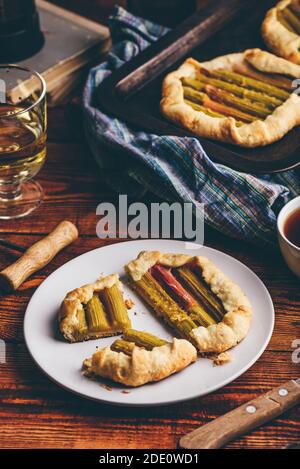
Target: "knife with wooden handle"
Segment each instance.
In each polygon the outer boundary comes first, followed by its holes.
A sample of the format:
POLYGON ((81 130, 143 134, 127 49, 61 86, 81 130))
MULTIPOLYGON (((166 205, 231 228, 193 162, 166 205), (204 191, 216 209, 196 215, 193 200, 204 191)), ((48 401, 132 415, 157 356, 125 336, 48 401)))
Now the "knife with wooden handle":
POLYGON ((180 447, 187 449, 214 449, 222 447, 230 441, 244 434, 278 416, 290 408, 300 403, 300 379, 289 381, 282 385, 253 400, 250 401, 222 416, 184 436, 180 440, 180 447))
POLYGON ((78 238, 78 231, 75 225, 69 221, 65 220, 58 224, 54 230, 45 237, 34 244, 15 262, 0 272, 0 289, 7 291, 15 291, 28 277, 48 264, 58 252, 67 246, 78 238))

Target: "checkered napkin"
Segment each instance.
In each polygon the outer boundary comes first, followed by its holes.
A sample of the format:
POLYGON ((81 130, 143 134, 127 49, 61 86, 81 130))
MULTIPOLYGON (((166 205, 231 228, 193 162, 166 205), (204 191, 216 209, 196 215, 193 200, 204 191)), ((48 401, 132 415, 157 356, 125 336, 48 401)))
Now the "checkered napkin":
POLYGON ((300 193, 300 172, 295 170, 273 175, 266 175, 259 177, 239 172, 222 165, 213 162, 213 155, 207 155, 198 139, 172 136, 159 136, 139 131, 119 120, 102 112, 98 104, 95 91, 100 83, 113 71, 129 60, 168 31, 166 28, 141 19, 130 14, 120 7, 116 7, 115 11, 110 20, 110 27, 114 46, 106 61, 90 71, 84 92, 84 109, 86 136, 93 154, 106 181, 119 193, 136 196, 148 191, 155 193, 165 200, 171 201, 191 202, 195 208, 201 204, 205 204, 205 220, 207 224, 225 234, 240 239, 245 239, 260 245, 272 245, 275 241, 276 214, 287 201, 300 193))

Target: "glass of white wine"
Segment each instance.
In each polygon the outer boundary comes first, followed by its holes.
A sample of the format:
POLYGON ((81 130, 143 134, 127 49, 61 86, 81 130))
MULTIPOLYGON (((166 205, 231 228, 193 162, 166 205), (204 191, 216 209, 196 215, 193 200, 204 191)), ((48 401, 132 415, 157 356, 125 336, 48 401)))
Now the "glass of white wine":
POLYGON ((44 79, 36 72, 16 65, 0 65, 0 219, 11 219, 23 217, 39 206, 43 198, 43 192, 41 186, 32 179, 40 170, 45 160, 46 154, 46 130, 47 126, 46 105, 46 87, 44 79))

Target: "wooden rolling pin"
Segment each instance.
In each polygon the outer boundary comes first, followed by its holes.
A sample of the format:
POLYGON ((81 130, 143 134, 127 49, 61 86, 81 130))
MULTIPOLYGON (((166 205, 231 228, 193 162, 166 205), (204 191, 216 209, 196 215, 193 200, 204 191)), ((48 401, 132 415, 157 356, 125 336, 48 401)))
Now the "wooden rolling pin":
POLYGON ((56 254, 78 238, 78 231, 75 225, 68 221, 62 221, 49 235, 37 242, 28 249, 25 252, 18 260, 0 272, 0 289, 7 291, 14 291, 31 275, 45 266, 53 259, 56 254))

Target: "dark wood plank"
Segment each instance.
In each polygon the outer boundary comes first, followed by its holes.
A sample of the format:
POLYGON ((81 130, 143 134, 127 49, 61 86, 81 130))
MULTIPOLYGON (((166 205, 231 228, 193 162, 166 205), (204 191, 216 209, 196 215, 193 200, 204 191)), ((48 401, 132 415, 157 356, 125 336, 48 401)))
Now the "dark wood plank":
MULTIPOLYGON (((230 385, 212 395, 186 402, 181 405, 139 409, 109 406, 81 399, 68 393, 49 381, 34 365, 25 347, 21 344, 9 344, 8 349, 8 362, 2 369, 0 379, 1 393, 0 418, 5 424, 5 447, 33 446, 38 447, 83 447, 106 448, 121 447, 166 448, 175 447, 180 436, 247 401, 293 377, 298 372, 296 363, 288 369, 285 365, 290 359, 289 353, 266 352, 260 360, 244 375, 230 385), (38 413, 39 417, 38 427, 34 422, 38 413), (16 433, 16 423, 21 431, 16 433), (264 371, 268 367, 268 376, 264 371), (35 426, 35 430, 31 431, 31 426, 35 426)), ((227 446, 235 448, 242 446, 262 448, 273 447, 279 448, 296 441, 300 431, 299 409, 292 409, 275 422, 264 427, 227 446)), ((99 394, 109 392, 99 387, 99 394)))

